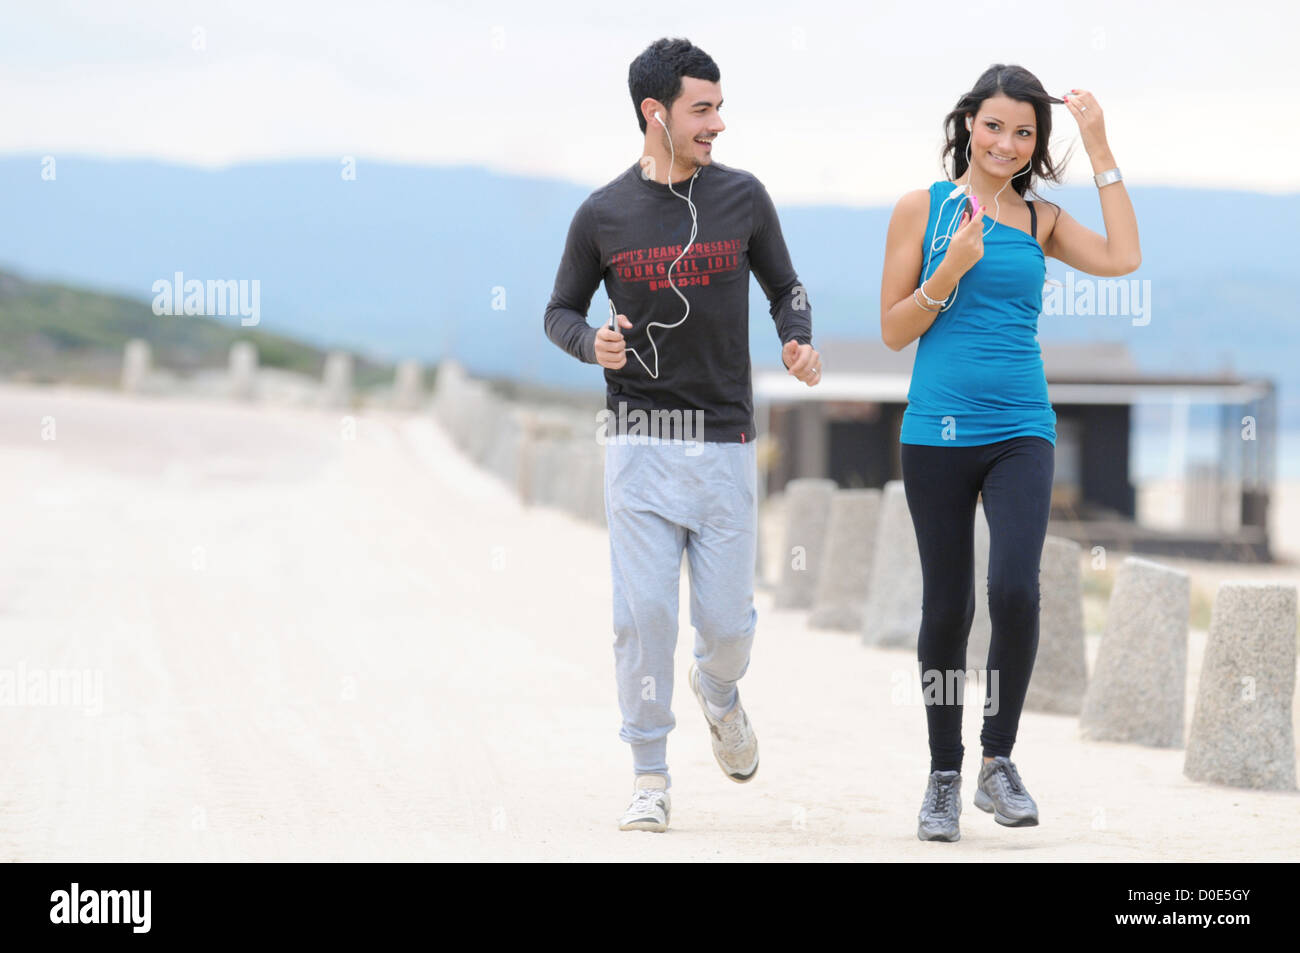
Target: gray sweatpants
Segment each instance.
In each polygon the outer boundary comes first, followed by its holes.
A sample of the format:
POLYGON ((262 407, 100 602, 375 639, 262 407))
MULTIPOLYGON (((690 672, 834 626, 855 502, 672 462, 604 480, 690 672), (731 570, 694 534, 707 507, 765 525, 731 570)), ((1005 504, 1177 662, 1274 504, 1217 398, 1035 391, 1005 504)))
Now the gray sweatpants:
POLYGON ((755 450, 754 443, 684 442, 633 443, 611 436, 605 446, 605 493, 612 568, 614 647, 618 696, 623 722, 619 737, 632 746, 634 774, 669 774, 666 760, 667 736, 676 723, 671 709, 682 553, 686 552, 690 582, 690 621, 696 631, 694 655, 704 696, 719 707, 730 707, 736 699, 736 684, 747 670, 757 617, 753 597, 757 531, 755 450))

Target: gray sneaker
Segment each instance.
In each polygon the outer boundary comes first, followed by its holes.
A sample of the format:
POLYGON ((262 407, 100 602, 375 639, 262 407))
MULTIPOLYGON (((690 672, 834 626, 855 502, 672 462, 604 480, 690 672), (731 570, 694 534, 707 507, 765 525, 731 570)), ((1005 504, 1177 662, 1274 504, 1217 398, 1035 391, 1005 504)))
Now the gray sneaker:
POLYGON ((620 820, 619 829, 623 831, 638 831, 665 832, 668 828, 671 804, 670 796, 666 789, 667 780, 663 775, 648 774, 638 776, 635 781, 633 798, 627 810, 620 820))
POLYGON ((959 818, 961 810, 960 791, 961 777, 957 770, 931 772, 918 819, 918 839, 923 840, 934 840, 954 842, 960 840, 959 818))
POLYGON ((745 783, 753 778, 758 768, 759 762, 758 744, 754 730, 740 701, 738 692, 736 703, 728 713, 720 718, 711 712, 699 684, 699 669, 692 663, 689 675, 690 686, 700 705, 710 729, 712 749, 715 759, 726 776, 738 783, 745 783))
POLYGON ((1037 805, 1026 789, 1014 764, 1006 756, 997 756, 993 760, 981 764, 974 802, 976 807, 983 811, 993 813, 996 822, 1005 826, 1036 826, 1039 822, 1037 805))

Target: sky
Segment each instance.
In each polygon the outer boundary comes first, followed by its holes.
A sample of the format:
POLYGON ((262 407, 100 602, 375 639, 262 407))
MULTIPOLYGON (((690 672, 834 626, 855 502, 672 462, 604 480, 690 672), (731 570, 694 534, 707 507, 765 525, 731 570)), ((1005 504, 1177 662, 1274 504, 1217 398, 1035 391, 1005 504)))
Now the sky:
MULTIPOLYGON (((714 160, 757 173, 779 203, 880 205, 938 178, 941 119, 984 69, 996 62, 1025 65, 1057 97, 1070 88, 1090 89, 1103 109, 1110 148, 1128 183, 1300 192, 1300 124, 1295 118, 1300 5, 1288 2, 875 3, 766 2, 675 4, 481 2, 341 4, 320 0, 65 2, 10 5, 0 17, 0 82, 7 120, 0 128, 0 153, 146 157, 210 167, 287 158, 336 157, 442 165, 470 165, 594 186, 610 181, 640 155, 642 144, 626 82, 628 63, 658 36, 686 36, 719 64, 727 128, 714 150, 714 160)), ((1053 154, 1075 145, 1066 183, 1084 184, 1091 172, 1071 115, 1054 106, 1053 154)))

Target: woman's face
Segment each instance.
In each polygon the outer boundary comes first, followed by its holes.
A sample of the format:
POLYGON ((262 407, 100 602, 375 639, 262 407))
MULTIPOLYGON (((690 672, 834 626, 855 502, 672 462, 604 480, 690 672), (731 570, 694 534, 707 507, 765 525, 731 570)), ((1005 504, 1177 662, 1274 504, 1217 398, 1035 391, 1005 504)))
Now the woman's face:
POLYGON ((1004 180, 1022 171, 1030 161, 1037 143, 1037 132, 1035 112, 1032 104, 1011 99, 1002 95, 996 95, 985 100, 980 106, 971 126, 970 162, 990 176, 1004 180))

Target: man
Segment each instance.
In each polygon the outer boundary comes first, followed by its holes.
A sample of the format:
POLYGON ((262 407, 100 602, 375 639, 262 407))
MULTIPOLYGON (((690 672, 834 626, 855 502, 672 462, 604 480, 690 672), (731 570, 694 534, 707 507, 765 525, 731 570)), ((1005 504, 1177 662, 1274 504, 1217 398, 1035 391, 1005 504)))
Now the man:
POLYGON ((789 257, 772 201, 755 176, 711 161, 713 142, 723 129, 719 67, 686 39, 660 39, 632 61, 628 85, 644 141, 642 159, 585 200, 573 217, 544 324, 549 338, 576 358, 603 367, 606 384, 605 494, 612 566, 616 675, 623 722, 620 737, 632 746, 635 792, 620 829, 666 831, 670 807, 666 736, 676 724, 671 708, 682 552, 687 554, 691 583, 691 621, 697 632, 690 682, 710 729, 714 756, 725 774, 739 783, 753 778, 758 766, 758 741, 739 698, 737 683, 747 669, 756 622, 753 589, 757 534, 755 433, 748 339, 748 278, 751 267, 769 301, 789 373, 812 387, 821 378, 820 358, 811 345, 811 314, 789 257), (602 282, 617 315, 592 328, 585 319, 593 295, 602 282))

